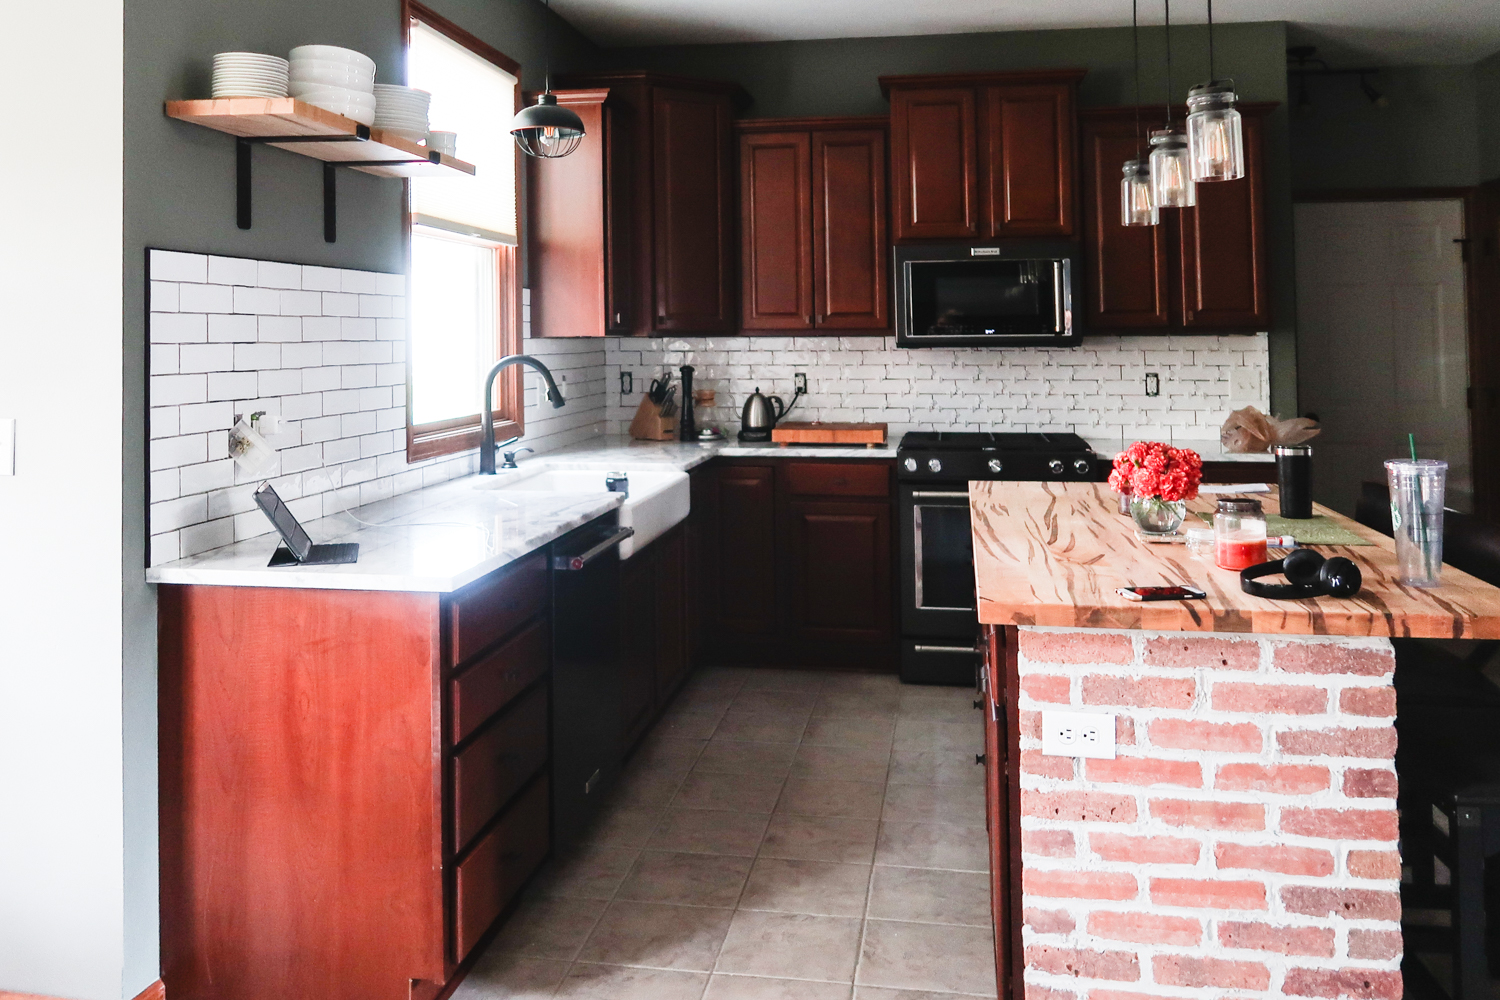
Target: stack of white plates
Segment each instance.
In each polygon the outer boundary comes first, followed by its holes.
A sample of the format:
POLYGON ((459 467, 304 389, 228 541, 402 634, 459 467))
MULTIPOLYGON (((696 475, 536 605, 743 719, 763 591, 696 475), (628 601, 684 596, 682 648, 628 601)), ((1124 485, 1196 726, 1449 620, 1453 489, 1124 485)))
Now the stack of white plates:
POLYGON ((245 52, 222 52, 213 56, 212 93, 213 98, 230 97, 249 97, 280 98, 288 96, 289 65, 287 60, 277 56, 245 52))
POLYGON ((425 140, 429 131, 428 113, 431 96, 429 92, 404 86, 380 84, 374 87, 376 97, 375 126, 415 142, 425 140))
POLYGON ((289 89, 290 96, 367 125, 374 125, 376 104, 374 93, 376 66, 372 59, 355 51, 335 46, 305 45, 290 50, 289 89))

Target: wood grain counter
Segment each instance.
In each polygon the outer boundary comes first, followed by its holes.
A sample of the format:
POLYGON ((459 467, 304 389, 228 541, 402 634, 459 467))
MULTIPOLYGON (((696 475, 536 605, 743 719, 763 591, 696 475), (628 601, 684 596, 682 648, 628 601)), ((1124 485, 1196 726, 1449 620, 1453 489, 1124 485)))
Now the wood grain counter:
MULTIPOLYGON (((1310 546, 1325 555, 1344 555, 1359 565, 1365 584, 1357 596, 1282 601, 1253 597, 1240 591, 1238 574, 1189 557, 1184 545, 1147 543, 1137 538, 1132 520, 1117 513, 1117 496, 1102 483, 977 482, 969 484, 980 623, 999 625, 1030 625, 1232 633, 1500 639, 1500 590, 1450 566, 1444 566, 1441 587, 1420 590, 1397 583, 1393 540, 1320 506, 1316 509, 1375 544, 1368 546, 1310 546), (1127 601, 1115 592, 1126 585, 1193 584, 1209 593, 1206 600, 1140 603, 1127 601)), ((1189 502, 1190 511, 1213 511, 1218 495, 1189 502)), ((1275 494, 1259 496, 1269 513, 1278 511, 1275 494)))

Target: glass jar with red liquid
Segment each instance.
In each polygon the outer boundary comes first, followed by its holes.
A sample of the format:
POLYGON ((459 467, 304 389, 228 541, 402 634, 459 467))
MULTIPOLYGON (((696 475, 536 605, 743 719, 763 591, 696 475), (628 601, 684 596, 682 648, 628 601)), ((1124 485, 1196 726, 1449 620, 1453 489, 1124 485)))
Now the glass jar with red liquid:
POLYGON ((1260 501, 1251 499, 1220 499, 1218 503, 1214 523, 1216 565, 1223 569, 1238 571, 1267 561, 1267 522, 1260 501))

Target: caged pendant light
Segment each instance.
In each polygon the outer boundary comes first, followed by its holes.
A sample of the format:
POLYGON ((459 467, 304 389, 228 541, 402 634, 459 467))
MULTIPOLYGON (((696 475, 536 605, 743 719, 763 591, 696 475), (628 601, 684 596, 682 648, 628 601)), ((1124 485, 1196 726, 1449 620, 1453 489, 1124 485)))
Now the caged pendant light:
POLYGON ((1158 225, 1159 216, 1152 188, 1148 160, 1140 155, 1140 88, 1138 22, 1138 0, 1132 0, 1132 35, 1134 54, 1134 78, 1136 94, 1136 121, 1135 134, 1137 146, 1137 157, 1124 162, 1121 186, 1121 222, 1124 227, 1158 225))
POLYGON ((1234 106, 1237 98, 1232 80, 1215 79, 1212 7, 1212 0, 1207 0, 1209 53, 1209 80, 1190 89, 1188 99, 1187 133, 1191 174, 1195 182, 1235 180, 1245 176, 1242 119, 1234 106))
POLYGON ((513 119, 510 130, 518 146, 528 155, 541 158, 559 158, 567 155, 577 148, 585 134, 584 124, 577 114, 568 108, 558 105, 556 97, 550 90, 550 47, 551 43, 550 2, 546 2, 544 18, 544 57, 546 61, 545 89, 535 105, 522 109, 513 119))
POLYGON ((1164 128, 1151 134, 1150 173, 1155 202, 1158 208, 1183 208, 1196 206, 1196 187, 1191 175, 1187 137, 1183 130, 1174 126, 1171 94, 1170 0, 1165 0, 1166 66, 1167 87, 1166 120, 1164 128))

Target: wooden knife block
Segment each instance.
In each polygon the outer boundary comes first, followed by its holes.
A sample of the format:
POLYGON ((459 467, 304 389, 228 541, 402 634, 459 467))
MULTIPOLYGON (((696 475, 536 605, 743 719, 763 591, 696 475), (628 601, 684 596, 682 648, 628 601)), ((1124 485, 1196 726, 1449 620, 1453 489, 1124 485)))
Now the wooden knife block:
POLYGON ((673 440, 676 436, 677 422, 675 417, 662 417, 658 405, 652 402, 649 396, 644 396, 637 409, 629 428, 630 435, 633 439, 658 441, 673 440))

